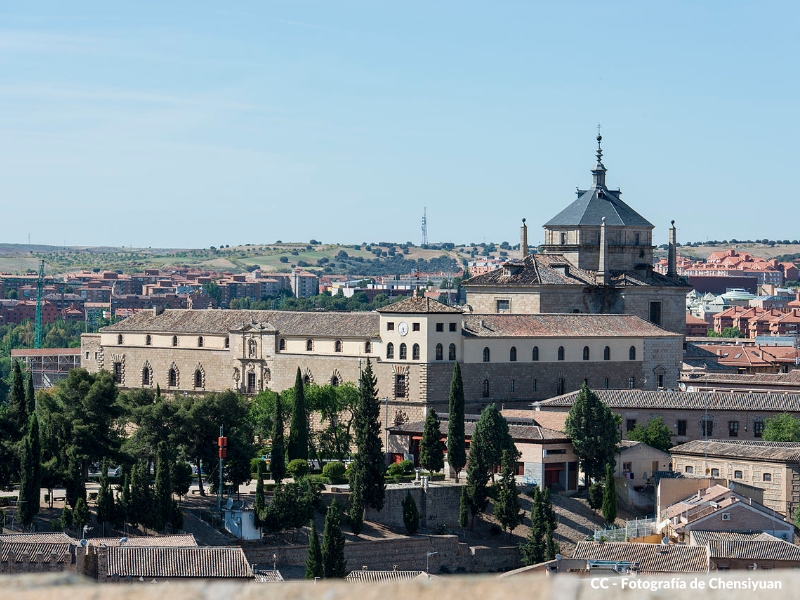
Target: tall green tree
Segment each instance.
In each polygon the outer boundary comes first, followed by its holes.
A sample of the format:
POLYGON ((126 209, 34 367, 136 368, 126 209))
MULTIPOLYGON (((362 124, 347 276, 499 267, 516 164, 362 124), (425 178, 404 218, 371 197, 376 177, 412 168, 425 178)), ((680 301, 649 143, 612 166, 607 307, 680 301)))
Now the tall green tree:
POLYGON ((33 414, 36 409, 35 395, 33 381, 32 371, 28 369, 27 373, 25 394, 27 415, 33 414))
POLYGON ((464 425, 465 413, 465 400, 463 383, 459 363, 455 362, 450 388, 447 445, 447 460, 450 468, 454 470, 457 482, 459 473, 466 464, 466 446, 464 425))
POLYGON ((312 519, 309 541, 308 554, 305 567, 305 579, 311 579, 322 578, 324 574, 322 553, 320 544, 314 521, 312 519))
POLYGON ((13 361, 11 376, 12 380, 11 389, 8 406, 6 413, 10 424, 10 431, 13 436, 13 440, 17 441, 24 437, 28 419, 27 401, 25 395, 25 384, 20 362, 18 359, 13 361))
POLYGON ((482 460, 488 467, 491 473, 492 482, 494 480, 494 475, 501 463, 503 451, 508 450, 511 455, 512 460, 516 461, 519 454, 509 432, 507 421, 500 413, 496 405, 490 404, 482 411, 479 419, 475 426, 470 448, 470 459, 472 459, 473 449, 482 453, 482 460))
POLYGON ((469 523, 469 499, 466 486, 461 488, 459 511, 459 525, 462 529, 466 528, 469 523))
POLYGON ((616 519, 618 510, 616 489, 613 470, 615 469, 612 464, 606 465, 605 483, 603 495, 602 513, 607 524, 612 524, 616 519))
POLYGON ((800 420, 796 417, 788 413, 782 413, 782 414, 766 419, 762 435, 762 439, 766 441, 785 442, 796 442, 800 441, 800 420))
POLYGON ((373 508, 379 511, 383 508, 385 496, 385 462, 380 432, 380 404, 375 387, 378 381, 373 374, 371 363, 368 357, 360 380, 359 401, 355 411, 354 421, 356 444, 358 451, 351 465, 357 484, 353 494, 361 494, 364 506, 373 508))
POLYGON ((360 535, 363 528, 364 516, 365 511, 363 489, 359 486, 358 473, 354 471, 350 476, 350 485, 351 489, 349 515, 351 530, 356 536, 360 535))
POLYGON ((157 530, 163 530, 171 520, 173 509, 171 471, 171 462, 167 452, 166 443, 162 441, 158 445, 155 475, 155 485, 154 498, 155 504, 153 512, 153 524, 157 530))
POLYGON ((471 527, 474 528, 475 520, 477 514, 484 512, 489 503, 489 499, 487 486, 490 480, 489 471, 489 466, 485 461, 485 453, 481 447, 482 441, 480 437, 473 435, 470 445, 469 458, 467 468, 467 475, 466 492, 472 517, 471 527))
POLYGON ((444 467, 444 450, 442 441, 442 434, 440 429, 441 423, 435 410, 431 409, 426 417, 422 438, 420 445, 420 463, 423 468, 431 472, 441 471, 444 467))
POLYGON ((299 366, 297 369, 294 390, 294 401, 287 448, 287 455, 290 462, 296 459, 308 460, 309 430, 308 417, 305 404, 305 399, 304 386, 299 366))
POLYGON ((620 440, 619 420, 589 387, 584 382, 570 410, 565 423, 565 431, 572 442, 586 477, 586 485, 603 478, 606 464, 614 464, 617 445, 620 440))
POLYGON ((404 524, 409 535, 415 535, 419 528, 419 512, 415 501, 409 491, 401 504, 402 506, 404 524))
POLYGON ((530 517, 531 523, 529 534, 524 541, 520 543, 521 558, 523 565, 528 566, 542 562, 544 559, 544 553, 545 545, 544 536, 546 528, 546 520, 543 513, 543 503, 542 492, 535 486, 533 494, 530 517))
POLYGON ((260 460, 259 459, 257 467, 257 474, 254 504, 254 523, 255 527, 261 527, 265 509, 264 480, 264 461, 260 460))
POLYGON ((283 412, 280 394, 275 394, 275 414, 273 420, 272 443, 270 462, 270 466, 271 476, 275 483, 280 484, 286 473, 283 412))
POLYGON ((334 499, 328 509, 326 515, 322 546, 322 550, 323 572, 326 579, 337 578, 344 578, 346 574, 346 561, 344 552, 345 540, 344 535, 341 529, 341 509, 338 501, 334 499))
POLYGON ((76 527, 78 534, 82 537, 84 536, 83 527, 89 523, 90 517, 90 513, 87 504, 83 498, 79 498, 76 503, 73 514, 73 523, 76 527))
POLYGON ((112 522, 115 520, 114 509, 115 507, 113 493, 108 475, 108 464, 107 460, 103 460, 101 469, 100 481, 99 479, 100 487, 96 502, 96 506, 97 520, 104 530, 106 522, 112 522))
POLYGON ((523 514, 520 509, 518 493, 515 476, 515 471, 516 463, 515 458, 511 451, 505 449, 502 453, 502 476, 498 498, 494 506, 494 514, 503 529, 512 532, 515 527, 522 523, 523 514))
MULTIPOLYGON (((658 449, 667 452, 672 446, 671 437, 673 435, 668 426, 664 424, 662 417, 658 416, 650 419, 645 426, 639 423, 628 434, 628 439, 641 442, 658 449)), ((798 421, 798 435, 800 435, 800 421, 798 421)))
POLYGON ((81 460, 72 454, 69 459, 68 473, 65 480, 65 488, 66 502, 74 509, 79 499, 86 501, 86 490, 81 470, 81 460))
POLYGON ((130 483, 130 502, 128 508, 128 520, 134 527, 138 524, 148 527, 153 526, 153 495, 152 490, 149 484, 149 469, 146 461, 139 461, 133 465, 131 470, 130 483))
POLYGON ((34 465, 35 459, 32 448, 31 439, 29 435, 23 439, 22 445, 21 468, 20 490, 18 499, 19 503, 19 507, 18 511, 20 524, 25 528, 29 527, 39 510, 39 489, 34 476, 34 465))

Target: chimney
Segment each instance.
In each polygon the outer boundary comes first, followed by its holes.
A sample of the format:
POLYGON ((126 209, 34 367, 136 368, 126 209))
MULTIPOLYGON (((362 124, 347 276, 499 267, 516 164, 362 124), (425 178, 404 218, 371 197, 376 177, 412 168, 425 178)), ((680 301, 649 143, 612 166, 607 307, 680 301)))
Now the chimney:
POLYGON ((605 216, 602 219, 600 231, 600 250, 597 277, 597 282, 601 285, 606 285, 607 281, 607 273, 606 269, 607 255, 606 222, 605 216))
POLYGON ((528 254, 528 250, 527 229, 526 220, 524 217, 522 220, 522 225, 520 229, 520 254, 522 259, 524 260, 528 254))
POLYGON ((667 276, 673 278, 677 278, 676 257, 677 250, 676 243, 676 229, 674 225, 674 220, 672 220, 669 232, 668 259, 668 265, 667 276))

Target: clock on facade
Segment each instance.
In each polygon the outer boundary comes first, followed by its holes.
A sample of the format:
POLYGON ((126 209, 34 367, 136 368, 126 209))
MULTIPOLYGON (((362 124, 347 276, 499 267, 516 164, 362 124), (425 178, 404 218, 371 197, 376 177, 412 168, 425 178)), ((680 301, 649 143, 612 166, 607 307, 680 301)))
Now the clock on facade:
POLYGON ((405 336, 408 332, 408 327, 407 323, 403 322, 400 322, 398 326, 398 332, 400 336, 405 336))

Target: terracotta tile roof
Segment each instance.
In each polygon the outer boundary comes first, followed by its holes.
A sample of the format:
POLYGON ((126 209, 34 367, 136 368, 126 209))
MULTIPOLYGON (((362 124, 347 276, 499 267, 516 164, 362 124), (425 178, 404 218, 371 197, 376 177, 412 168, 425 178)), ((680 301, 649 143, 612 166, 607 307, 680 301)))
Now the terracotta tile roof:
POLYGON ((380 313, 389 314, 449 313, 452 314, 459 314, 463 311, 461 309, 448 306, 436 300, 426 297, 410 297, 398 302, 390 304, 376 310, 380 313))
POLYGON ((377 337, 379 333, 379 315, 374 312, 305 312, 283 311, 215 310, 168 309, 156 316, 151 310, 143 311, 113 325, 101 329, 102 332, 153 332, 223 334, 253 325, 276 330, 281 334, 290 335, 336 337, 377 337))
POLYGON ((70 544, 77 545, 78 541, 64 533, 61 532, 57 533, 14 533, 0 534, 0 543, 19 543, 42 544, 70 544))
MULTIPOLYGON (((152 546, 165 547, 194 547, 198 546, 193 534, 179 534, 181 535, 158 536, 129 536, 122 545, 130 547, 152 546)), ((87 541, 90 546, 120 546, 120 538, 116 537, 108 538, 88 538, 87 541)))
POLYGON ((13 542, 9 543, 0 541, 0 561, 7 562, 12 552, 14 553, 16 562, 36 562, 37 555, 41 555, 40 562, 50 562, 55 554, 55 562, 62 563, 67 561, 72 562, 72 555, 73 551, 76 546, 74 540, 71 542, 58 543, 46 542, 13 542))
POLYGON ((800 547, 785 541, 777 539, 773 541, 757 540, 712 540, 707 544, 712 558, 719 558, 753 560, 800 561, 800 547))
POLYGON ((284 580, 280 571, 276 570, 259 570, 254 572, 254 578, 256 582, 261 583, 274 583, 283 582, 284 580))
MULTIPOLYGON (((568 442, 570 441, 564 432, 554 430, 532 424, 533 425, 509 424, 509 433, 515 441, 526 442, 548 441, 557 442, 568 442)), ((416 421, 390 427, 389 431, 393 434, 408 434, 421 436, 424 429, 424 421, 416 421)), ((466 421, 464 425, 465 434, 465 438, 470 439, 475 429, 476 421, 466 421)), ((443 432, 447 432, 448 420, 440 418, 441 423, 440 430, 443 432)))
POLYGON ((170 577, 209 578, 252 578, 252 572, 244 552, 238 547, 118 547, 108 547, 107 577, 170 577))
POLYGON ((668 332, 633 315, 613 314, 594 314, 576 313, 552 314, 511 314, 465 315, 463 319, 463 335, 467 337, 480 337, 484 338, 497 337, 613 337, 681 337, 679 334, 668 332))
POLYGON ((670 449, 670 454, 693 455, 738 458, 763 461, 786 462, 795 462, 800 461, 800 443, 788 442, 777 442, 746 440, 731 441, 725 440, 695 440, 675 446, 670 449))
POLYGON ((688 522, 692 522, 715 511, 720 507, 720 503, 725 499, 731 498, 735 496, 733 491, 724 486, 718 485, 714 485, 704 490, 700 490, 700 495, 696 493, 684 499, 669 506, 664 513, 666 518, 672 518, 676 516, 684 516, 688 522), (716 506, 709 503, 715 502, 716 506))
POLYGON ((500 412, 510 423, 515 419, 523 419, 530 420, 535 424, 551 430, 563 432, 567 416, 567 412, 554 412, 512 409, 504 409, 500 412))
POLYGON ((686 323, 693 325, 708 325, 705 320, 695 316, 690 313, 686 313, 686 323))
POLYGON ((573 558, 590 560, 623 561, 635 563, 640 573, 677 573, 708 572, 709 568, 708 550, 704 547, 692 546, 618 542, 609 542, 601 543, 584 541, 578 543, 573 558))
MULTIPOLYGON (((658 409, 703 410, 707 408, 714 411, 725 410, 748 410, 800 412, 800 394, 774 393, 765 392, 684 392, 667 390, 659 391, 631 390, 593 390, 601 400, 612 409, 658 409)), ((575 391, 540 402, 541 408, 570 408, 580 392, 575 391)))
POLYGON ((712 531, 692 530, 690 533, 690 541, 691 545, 705 546, 714 541, 783 541, 778 538, 770 534, 762 532, 745 533, 712 531))
POLYGON ((344 578, 351 583, 381 583, 403 581, 410 581, 425 573, 422 571, 402 571, 396 570, 388 571, 366 570, 353 570, 344 578))

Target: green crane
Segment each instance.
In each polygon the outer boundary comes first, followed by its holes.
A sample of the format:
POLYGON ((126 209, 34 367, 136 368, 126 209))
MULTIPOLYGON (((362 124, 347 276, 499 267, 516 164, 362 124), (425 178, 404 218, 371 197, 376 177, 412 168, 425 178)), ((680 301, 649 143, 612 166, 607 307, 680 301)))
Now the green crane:
POLYGON ((41 260, 37 281, 36 309, 35 318, 35 335, 34 348, 41 348, 42 328, 42 306, 43 298, 44 276, 44 260, 41 260))

